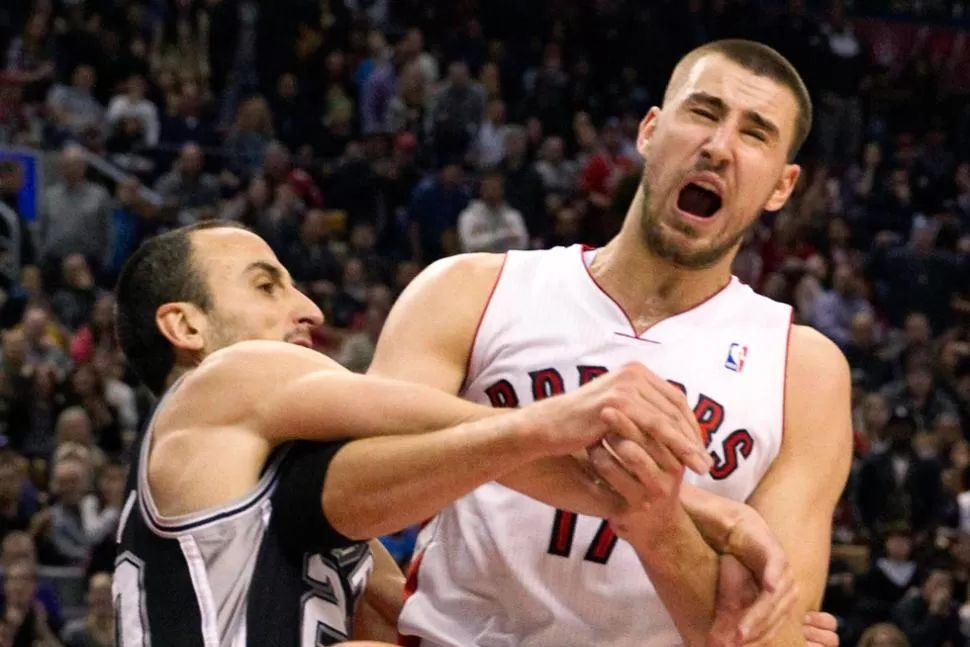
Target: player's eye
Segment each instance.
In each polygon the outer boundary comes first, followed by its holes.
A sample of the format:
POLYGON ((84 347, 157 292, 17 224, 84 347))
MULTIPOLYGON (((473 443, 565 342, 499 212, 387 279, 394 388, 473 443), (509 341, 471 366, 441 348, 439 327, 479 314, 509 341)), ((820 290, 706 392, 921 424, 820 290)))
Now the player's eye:
POLYGON ((695 114, 705 119, 710 120, 715 120, 716 118, 713 112, 705 109, 700 108, 696 108, 691 111, 695 114))
POLYGON ((747 136, 752 137, 762 142, 767 141, 767 138, 764 132, 759 130, 746 130, 742 133, 747 136))
POLYGON ((272 295, 278 287, 276 283, 269 282, 271 283, 264 283, 257 286, 258 289, 268 294, 272 295))

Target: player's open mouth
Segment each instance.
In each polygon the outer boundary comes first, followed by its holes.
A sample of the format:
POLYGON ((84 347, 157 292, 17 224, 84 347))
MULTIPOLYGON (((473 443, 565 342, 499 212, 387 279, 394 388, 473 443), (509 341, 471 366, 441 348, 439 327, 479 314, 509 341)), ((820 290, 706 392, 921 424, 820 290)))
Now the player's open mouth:
POLYGON ((681 189, 678 196, 677 207, 684 215, 694 218, 704 220, 711 219, 721 209, 723 202, 723 185, 719 179, 705 177, 703 178, 691 178, 681 189))

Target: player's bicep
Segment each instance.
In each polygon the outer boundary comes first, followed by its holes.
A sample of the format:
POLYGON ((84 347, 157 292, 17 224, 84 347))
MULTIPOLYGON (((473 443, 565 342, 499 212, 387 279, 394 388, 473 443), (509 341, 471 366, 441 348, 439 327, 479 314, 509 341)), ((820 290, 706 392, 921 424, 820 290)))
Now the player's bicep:
POLYGON ((800 586, 802 611, 817 609, 825 587, 831 541, 832 515, 847 481, 852 456, 851 385, 847 363, 835 345, 814 330, 798 328, 793 331, 786 387, 785 425, 782 448, 772 467, 760 484, 749 502, 762 516, 784 546, 800 586))
POLYGON ((350 440, 342 440, 328 443, 296 442, 283 451, 288 452, 284 459, 273 497, 273 513, 281 532, 281 540, 304 548, 309 547, 318 552, 360 543, 343 535, 330 523, 323 505, 323 494, 328 469, 335 456, 350 440))

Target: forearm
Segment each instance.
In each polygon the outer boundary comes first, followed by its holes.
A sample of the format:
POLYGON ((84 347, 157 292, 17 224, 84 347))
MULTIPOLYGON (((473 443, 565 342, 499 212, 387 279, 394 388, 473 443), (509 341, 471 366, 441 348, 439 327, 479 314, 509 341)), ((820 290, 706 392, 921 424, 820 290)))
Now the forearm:
POLYGON ((608 518, 617 511, 622 501, 608 486, 602 485, 588 464, 588 458, 584 452, 573 456, 549 457, 540 459, 510 472, 498 480, 503 485, 558 509, 600 518, 608 518))
POLYGON ((263 420, 258 424, 279 438, 326 441, 344 438, 362 438, 426 433, 497 415, 502 411, 469 402, 431 387, 378 377, 358 375, 342 369, 318 371, 295 380, 275 395, 259 412, 263 420))
POLYGON ((715 616, 715 601, 719 564, 719 557, 709 546, 682 506, 677 506, 674 513, 661 527, 644 534, 642 540, 631 542, 660 599, 670 614, 687 647, 705 647, 715 616))
POLYGON ((346 445, 334 458, 328 471, 324 487, 323 508, 331 525, 347 538, 364 539, 388 534, 433 517, 444 506, 462 497, 484 483, 497 479, 509 471, 536 459, 536 448, 516 413, 507 413, 503 416, 421 435, 363 439, 346 445))

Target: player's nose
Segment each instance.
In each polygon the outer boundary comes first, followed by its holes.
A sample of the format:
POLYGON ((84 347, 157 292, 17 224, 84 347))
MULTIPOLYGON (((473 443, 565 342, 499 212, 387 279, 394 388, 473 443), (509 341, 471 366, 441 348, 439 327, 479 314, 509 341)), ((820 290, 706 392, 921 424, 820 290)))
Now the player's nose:
POLYGON ((316 327, 322 325, 325 318, 320 308, 306 295, 298 290, 294 290, 295 296, 294 313, 294 318, 297 323, 311 327, 316 327))
POLYGON ((710 170, 721 171, 729 160, 735 136, 733 128, 730 124, 725 122, 720 124, 717 128, 711 131, 709 136, 702 147, 702 155, 707 159, 705 160, 715 168, 710 170))

